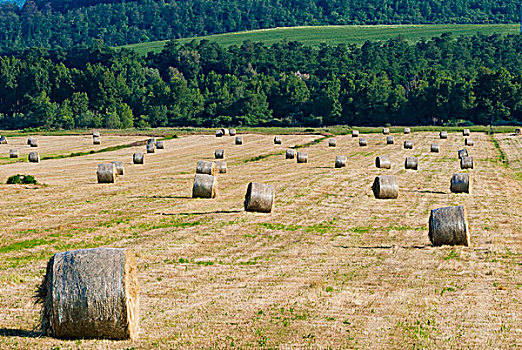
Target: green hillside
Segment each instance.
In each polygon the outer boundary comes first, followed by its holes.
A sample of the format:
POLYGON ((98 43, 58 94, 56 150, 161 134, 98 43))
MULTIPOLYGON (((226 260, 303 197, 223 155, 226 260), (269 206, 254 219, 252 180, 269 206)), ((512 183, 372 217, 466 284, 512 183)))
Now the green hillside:
MULTIPOLYGON (((496 33, 505 34, 515 34, 519 32, 519 24, 469 25, 449 24, 451 25, 381 25, 341 26, 325 26, 303 27, 280 28, 230 33, 191 38, 179 39, 180 42, 187 42, 193 40, 199 41, 205 39, 225 46, 240 45, 243 41, 248 40, 270 44, 284 40, 291 41, 298 41, 310 46, 317 46, 321 43, 327 43, 333 45, 342 43, 349 44, 361 44, 368 40, 373 41, 390 39, 401 35, 410 41, 415 42, 423 38, 430 38, 446 33, 451 33, 456 36, 465 35, 474 35, 478 33, 489 35, 496 33)), ((144 55, 150 52, 160 52, 167 41, 155 41, 151 42, 122 46, 127 48, 131 48, 144 55)))

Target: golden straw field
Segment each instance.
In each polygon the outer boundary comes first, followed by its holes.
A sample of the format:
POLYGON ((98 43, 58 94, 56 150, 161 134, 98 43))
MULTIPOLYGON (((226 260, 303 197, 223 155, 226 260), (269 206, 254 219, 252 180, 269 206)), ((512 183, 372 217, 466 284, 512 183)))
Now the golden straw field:
POLYGON ((325 349, 329 348, 392 349, 418 348, 435 349, 522 348, 522 214, 521 185, 522 137, 471 133, 476 145, 467 148, 474 159, 472 194, 452 194, 449 189, 452 173, 460 172, 457 151, 465 146, 462 133, 450 132, 447 140, 440 140, 437 132, 414 132, 410 135, 395 133, 395 144, 387 145, 383 134, 366 134, 368 147, 361 147, 352 135, 336 136, 337 147, 328 147, 328 137, 317 135, 283 135, 282 145, 273 145, 273 135, 243 134, 243 145, 234 145, 234 137, 217 138, 212 135, 189 135, 165 141, 165 149, 145 155, 145 165, 132 165, 132 153, 145 151, 144 145, 75 157, 44 160, 37 164, 25 162, 28 151, 38 151, 41 155, 64 155, 147 140, 147 136, 103 135, 101 146, 92 146, 92 136, 37 136, 40 147, 33 149, 26 145, 26 137, 8 137, 9 143, 0 147, 0 349, 155 349, 246 348, 325 349), (38 334, 40 305, 35 305, 33 297, 50 257, 56 252, 89 247, 132 247, 137 258, 140 293, 140 333, 137 341, 59 340, 38 334), (427 224, 431 209, 454 205, 466 205, 472 245, 468 247, 432 247, 428 238, 427 224), (228 174, 218 174, 218 197, 214 199, 191 199, 192 182, 198 160, 213 160, 216 148, 224 148, 228 174), (247 184, 252 181, 275 186, 275 206, 271 214, 245 213, 243 203, 247 184), (370 188, 376 175, 397 175, 400 196, 393 200, 376 200, 370 188), (125 173, 113 184, 97 184, 96 175, 97 163, 123 160, 125 173), (285 159, 284 150, 300 144, 310 159, 304 165, 285 159), (34 175, 40 185, 6 185, 6 178, 17 173, 34 175), (375 156, 389 155, 393 167, 389 170, 375 168, 375 156), (419 171, 404 170, 405 156, 419 157, 419 171), (336 155, 348 156, 347 168, 334 169, 336 155), (18 148, 22 162, 11 162, 8 149, 18 148), (413 150, 403 150, 403 140, 413 140, 413 150), (430 153, 430 143, 440 143, 440 153, 430 153))

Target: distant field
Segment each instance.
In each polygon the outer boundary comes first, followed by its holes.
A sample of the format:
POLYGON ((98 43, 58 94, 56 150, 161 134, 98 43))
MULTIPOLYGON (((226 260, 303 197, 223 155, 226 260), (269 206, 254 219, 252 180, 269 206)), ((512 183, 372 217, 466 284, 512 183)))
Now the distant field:
MULTIPOLYGON (((473 35, 480 33, 487 35, 496 33, 505 34, 515 34, 519 32, 519 24, 469 25, 460 25, 452 24, 450 25, 394 25, 330 26, 298 27, 269 29, 213 35, 203 37, 179 39, 180 42, 188 42, 192 40, 209 40, 225 46, 239 45, 246 40, 251 40, 255 42, 263 42, 269 45, 283 40, 298 41, 310 46, 317 46, 322 43, 334 45, 343 43, 348 44, 361 44, 367 41, 385 40, 402 35, 408 40, 414 42, 424 38, 430 38, 446 33, 452 33, 456 36, 465 35, 473 35)), ((160 52, 167 41, 157 41, 153 42, 122 46, 132 48, 144 55, 150 52, 160 52)))

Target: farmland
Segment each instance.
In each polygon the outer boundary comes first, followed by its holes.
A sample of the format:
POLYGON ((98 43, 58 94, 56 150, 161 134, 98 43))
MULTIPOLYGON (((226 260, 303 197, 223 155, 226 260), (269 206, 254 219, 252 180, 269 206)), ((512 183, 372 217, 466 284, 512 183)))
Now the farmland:
MULTIPOLYGON (((474 146, 468 148, 475 160, 473 194, 452 194, 449 190, 450 177, 459 170, 457 151, 464 147, 462 134, 453 130, 447 140, 440 140, 436 131, 415 131, 410 135, 395 133, 395 145, 386 145, 383 134, 365 134, 369 146, 361 148, 351 135, 336 135, 337 147, 328 147, 328 135, 299 133, 283 135, 283 145, 273 145, 273 135, 243 132, 243 145, 234 145, 234 137, 217 138, 207 134, 189 134, 166 140, 164 149, 145 155, 145 165, 132 165, 132 154, 146 148, 130 144, 148 139, 142 135, 105 135, 102 130, 102 147, 123 145, 127 147, 101 153, 44 160, 37 164, 0 159, 0 182, 17 173, 34 175, 40 185, 0 185, 0 348, 120 349, 211 348, 489 348, 516 348, 522 346, 522 229, 520 139, 510 134, 489 135, 472 131, 474 146), (141 331, 138 341, 77 340, 67 341, 38 336, 39 307, 32 298, 49 258, 56 252, 87 247, 131 247, 137 255, 141 310, 141 331), (433 247, 428 240, 427 225, 430 209, 452 205, 466 205, 471 235, 471 247, 433 247), (212 160, 216 148, 224 148, 229 172, 218 175, 219 196, 212 200, 190 198, 197 159, 212 160), (277 192, 272 214, 246 213, 242 206, 247 184, 252 181, 272 184, 277 192), (376 200, 370 188, 375 177, 383 174, 397 175, 400 187, 398 200, 376 200), (96 184, 96 164, 123 159, 125 172, 114 184, 96 184), (301 164, 285 159, 284 150, 296 146, 309 154, 309 163, 301 164), (391 170, 375 169, 374 158, 388 154, 392 163, 391 170), (419 158, 419 171, 404 171, 404 157, 413 155, 419 158), (347 168, 334 169, 335 155, 348 156, 347 168), (441 153, 430 153, 430 143, 439 142, 441 153), (413 150, 403 150, 403 140, 413 140, 413 150)), ((95 151, 90 135, 42 136, 38 136, 40 156, 95 151)), ((8 145, 0 145, 2 158, 15 146, 23 156, 32 149, 25 145, 26 136, 11 136, 8 145)))
MULTIPOLYGON (((317 47, 323 43, 330 45, 347 44, 361 45, 366 41, 385 41, 400 36, 413 43, 423 39, 428 39, 446 33, 452 33, 454 37, 475 35, 479 33, 486 35, 499 34, 517 34, 519 30, 519 24, 464 25, 454 24, 438 24, 434 25, 360 25, 338 26, 320 26, 298 27, 268 29, 220 34, 199 37, 179 39, 179 43, 186 43, 194 40, 198 42, 202 40, 208 40, 224 46, 240 45, 245 41, 262 42, 268 46, 283 40, 290 41, 298 41, 307 46, 317 47)), ((149 52, 160 52, 168 41, 154 41, 150 42, 121 46, 135 50, 144 56, 149 52)))

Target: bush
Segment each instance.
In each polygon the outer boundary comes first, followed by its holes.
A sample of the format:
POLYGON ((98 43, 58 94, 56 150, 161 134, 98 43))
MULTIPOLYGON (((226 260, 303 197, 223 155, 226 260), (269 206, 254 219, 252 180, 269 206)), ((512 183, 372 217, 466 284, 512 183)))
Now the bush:
POLYGON ((37 184, 37 180, 31 175, 24 175, 19 174, 11 176, 7 179, 7 184, 37 184))

